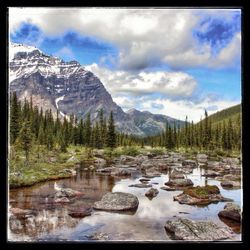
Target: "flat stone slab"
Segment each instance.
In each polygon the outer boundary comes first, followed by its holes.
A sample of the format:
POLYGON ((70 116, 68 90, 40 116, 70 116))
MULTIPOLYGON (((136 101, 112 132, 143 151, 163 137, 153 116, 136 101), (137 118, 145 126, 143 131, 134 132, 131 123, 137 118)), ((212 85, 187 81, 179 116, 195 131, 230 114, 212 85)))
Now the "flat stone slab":
POLYGON ((171 235, 173 239, 179 240, 196 241, 207 241, 222 240, 231 239, 233 235, 233 231, 230 228, 226 227, 221 227, 211 221, 197 221, 181 218, 179 218, 175 220, 169 220, 167 221, 165 226, 166 232, 170 234, 171 235))
POLYGON ((165 186, 159 188, 166 191, 174 191, 179 190, 173 187, 165 186))
POLYGON ((241 209, 237 204, 233 203, 227 203, 224 207, 224 209, 218 213, 219 218, 220 217, 222 217, 235 221, 240 222, 241 220, 241 209))
POLYGON ((109 192, 102 197, 101 201, 99 201, 95 202, 93 208, 98 210, 111 211, 122 211, 135 210, 138 208, 139 202, 138 198, 134 195, 129 193, 119 192, 113 192, 115 193, 109 192))
POLYGON ((132 184, 128 186, 131 187, 144 188, 146 188, 153 187, 151 186, 153 185, 144 183, 140 183, 138 184, 132 184))

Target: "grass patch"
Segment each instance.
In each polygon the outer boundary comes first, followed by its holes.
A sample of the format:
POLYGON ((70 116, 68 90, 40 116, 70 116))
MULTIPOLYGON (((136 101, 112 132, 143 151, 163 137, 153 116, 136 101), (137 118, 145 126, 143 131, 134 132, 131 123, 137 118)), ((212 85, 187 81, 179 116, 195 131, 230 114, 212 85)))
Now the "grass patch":
POLYGON ((201 199, 207 198, 212 194, 219 194, 220 192, 218 187, 214 185, 205 185, 207 186, 200 187, 200 186, 188 188, 183 191, 183 193, 188 195, 192 197, 199 198, 203 198, 201 199))

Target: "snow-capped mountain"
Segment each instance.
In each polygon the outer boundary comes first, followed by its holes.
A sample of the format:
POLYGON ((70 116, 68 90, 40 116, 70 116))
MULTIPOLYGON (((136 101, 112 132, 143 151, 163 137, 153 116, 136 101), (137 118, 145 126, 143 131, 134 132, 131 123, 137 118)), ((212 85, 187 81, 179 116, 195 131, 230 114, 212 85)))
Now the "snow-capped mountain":
POLYGON ((85 118, 90 111, 92 121, 98 120, 99 109, 104 109, 104 116, 108 117, 110 111, 113 111, 117 128, 125 133, 143 136, 149 134, 153 134, 164 129, 163 121, 155 121, 153 113, 144 125, 139 124, 132 113, 126 113, 116 104, 99 79, 92 72, 88 71, 76 61, 66 62, 57 57, 47 55, 38 48, 21 44, 10 43, 9 48, 9 87, 11 92, 16 92, 19 100, 29 99, 32 95, 33 104, 44 109, 51 109, 54 117, 58 109, 62 117, 74 114, 78 117, 85 118))

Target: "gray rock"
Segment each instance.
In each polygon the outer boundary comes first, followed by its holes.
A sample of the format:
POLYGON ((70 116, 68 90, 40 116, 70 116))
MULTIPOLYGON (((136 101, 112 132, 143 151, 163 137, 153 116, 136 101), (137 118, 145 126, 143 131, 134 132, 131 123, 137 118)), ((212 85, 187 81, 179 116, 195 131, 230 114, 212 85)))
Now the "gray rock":
POLYGON ((206 163, 208 159, 208 156, 205 154, 197 154, 197 161, 202 163, 206 163))
POLYGON ((203 175, 202 173, 202 176, 207 177, 216 177, 222 175, 220 173, 210 170, 206 171, 203 175))
POLYGON ((106 160, 101 158, 96 158, 94 161, 94 163, 97 167, 104 168, 102 167, 106 166, 106 160))
POLYGON ((178 187, 183 187, 192 186, 194 185, 191 179, 172 179, 174 180, 169 180, 169 181, 165 183, 165 185, 169 186, 173 187, 171 186, 178 187))
POLYGON ((111 173, 111 175, 120 176, 130 176, 134 173, 138 171, 137 170, 133 168, 114 168, 111 173))
POLYGON ((200 241, 209 241, 220 240, 231 239, 233 235, 233 231, 230 228, 226 227, 221 227, 211 221, 195 221, 187 219, 181 218, 177 218, 179 219, 172 220, 168 220, 166 223, 165 228, 167 232, 171 235, 173 239, 179 240, 200 241))
POLYGON ((159 188, 166 191, 174 191, 179 190, 173 187, 165 186, 159 188))
POLYGON ((77 157, 73 155, 73 156, 70 157, 67 161, 67 162, 80 163, 80 161, 77 157))
POLYGON ((223 176, 223 180, 238 181, 242 178, 241 177, 240 175, 236 175, 228 174, 223 176))
POLYGON ((157 196, 159 192, 158 190, 154 188, 150 188, 145 194, 146 197, 147 195, 147 197, 152 199, 153 198, 157 196))
POLYGON ((170 179, 184 179, 185 177, 182 171, 177 171, 175 168, 170 174, 170 179))
POLYGON ((139 202, 138 198, 134 195, 129 193, 118 192, 114 192, 114 193, 109 192, 102 197, 101 201, 95 202, 93 208, 100 210, 109 211, 120 211, 135 210, 138 208, 139 202))
POLYGON ((240 164, 240 160, 237 158, 225 157, 227 158, 222 158, 222 162, 230 165, 236 165, 240 164))
POLYGON ((198 166, 196 161, 192 160, 185 160, 182 162, 182 166, 189 167, 191 167, 196 168, 198 166))
POLYGON ((223 217, 234 221, 240 222, 241 220, 241 210, 239 206, 237 204, 233 203, 227 203, 224 208, 224 210, 220 211, 218 214, 219 217, 223 217))
POLYGON ((142 178, 138 180, 141 182, 146 182, 150 181, 150 178, 142 178))
POLYGON ((237 181, 223 181, 219 184, 223 187, 230 188, 235 188, 233 187, 237 188, 236 187, 240 188, 241 187, 241 183, 237 181))
POLYGON ((138 184, 132 184, 128 186, 131 187, 144 188, 153 187, 151 186, 153 185, 144 183, 140 183, 138 184))

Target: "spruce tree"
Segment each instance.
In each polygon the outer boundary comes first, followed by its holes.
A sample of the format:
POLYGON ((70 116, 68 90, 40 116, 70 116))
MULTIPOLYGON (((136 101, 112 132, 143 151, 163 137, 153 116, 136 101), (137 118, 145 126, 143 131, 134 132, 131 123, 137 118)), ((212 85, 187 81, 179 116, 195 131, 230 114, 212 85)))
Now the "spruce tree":
POLYGON ((18 137, 18 141, 21 148, 24 150, 25 154, 26 163, 28 163, 28 160, 30 151, 32 144, 32 137, 31 126, 30 122, 26 119, 23 123, 18 137))
POLYGON ((21 115, 19 106, 16 93, 14 92, 12 96, 11 94, 10 101, 10 143, 13 144, 14 144, 18 136, 19 131, 20 129, 21 115))
POLYGON ((116 147, 116 137, 114 121, 113 117, 113 113, 111 110, 109 119, 108 123, 108 127, 106 143, 107 147, 114 148, 116 147))

